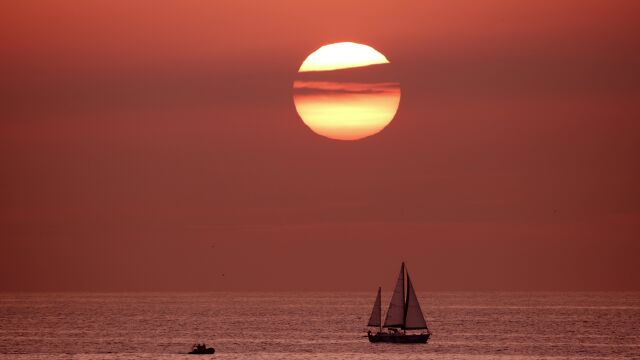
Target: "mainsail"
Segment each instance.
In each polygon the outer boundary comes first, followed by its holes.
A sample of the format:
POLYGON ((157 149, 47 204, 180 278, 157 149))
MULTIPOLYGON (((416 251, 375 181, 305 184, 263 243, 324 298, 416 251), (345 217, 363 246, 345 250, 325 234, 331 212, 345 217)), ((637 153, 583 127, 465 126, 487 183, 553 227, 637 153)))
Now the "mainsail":
POLYGON ((404 291, 404 263, 402 263, 400 273, 393 293, 387 313, 385 318, 384 327, 404 327, 405 313, 404 306, 405 308, 404 291))
POLYGON ((427 325, 420 307, 414 288, 411 282, 409 275, 407 271, 407 293, 405 311, 404 325, 402 328, 406 330, 427 329, 427 325))
POLYGON ((373 327, 380 327, 381 325, 381 288, 379 287, 376 299, 373 308, 368 324, 368 326, 373 327))

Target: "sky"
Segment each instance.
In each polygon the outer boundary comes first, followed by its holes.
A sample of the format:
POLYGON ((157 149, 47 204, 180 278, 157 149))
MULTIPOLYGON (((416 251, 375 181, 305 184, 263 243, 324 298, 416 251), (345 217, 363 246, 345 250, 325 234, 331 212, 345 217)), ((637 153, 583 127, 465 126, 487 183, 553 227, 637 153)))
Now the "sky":
POLYGON ((418 292, 453 290, 640 290, 640 21, 640 4, 635 1, 344 1, 67 1, 2 2, 0 15, 0 291, 209 291, 334 290, 374 292, 378 285, 389 291, 404 260, 418 292), (395 118, 381 133, 359 141, 330 140, 311 132, 298 117, 293 102, 293 84, 302 61, 320 46, 347 40, 372 46, 389 59, 403 95, 395 118))

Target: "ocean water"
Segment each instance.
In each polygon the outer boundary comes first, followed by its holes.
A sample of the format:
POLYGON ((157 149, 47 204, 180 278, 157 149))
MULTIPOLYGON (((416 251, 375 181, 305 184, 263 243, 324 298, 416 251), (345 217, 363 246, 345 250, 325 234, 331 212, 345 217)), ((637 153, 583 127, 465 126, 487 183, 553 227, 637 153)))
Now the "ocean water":
MULTIPOLYGON (((640 358, 640 293, 485 293, 441 292, 420 294, 420 300, 433 336, 427 345, 371 344, 364 336, 375 293, 310 293, 126 293, 104 294, 81 293, 41 294, 0 294, 0 359, 193 359, 194 355, 185 355, 192 343, 202 341, 216 348, 216 354, 195 357, 221 359, 487 359, 499 357, 513 359, 565 358, 588 359, 640 358)), ((387 293, 382 305, 389 303, 387 293)))

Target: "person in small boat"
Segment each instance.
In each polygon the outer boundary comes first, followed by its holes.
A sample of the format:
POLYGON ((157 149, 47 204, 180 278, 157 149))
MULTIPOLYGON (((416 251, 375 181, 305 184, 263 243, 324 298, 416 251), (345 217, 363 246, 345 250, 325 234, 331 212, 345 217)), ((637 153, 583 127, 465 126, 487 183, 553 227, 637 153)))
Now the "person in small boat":
POLYGON ((192 346, 192 352, 198 353, 202 352, 206 350, 206 345, 203 343, 197 343, 192 346))

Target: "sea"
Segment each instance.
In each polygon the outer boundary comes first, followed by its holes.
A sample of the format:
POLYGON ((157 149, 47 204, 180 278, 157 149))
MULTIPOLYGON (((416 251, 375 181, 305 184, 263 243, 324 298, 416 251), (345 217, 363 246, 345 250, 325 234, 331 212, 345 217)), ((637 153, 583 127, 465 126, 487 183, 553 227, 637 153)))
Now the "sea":
MULTIPOLYGON (((442 292, 420 293, 419 298, 432 335, 428 344, 371 344, 366 337, 366 326, 376 293, 344 292, 320 292, 220 293, 46 293, 0 294, 0 359, 208 359, 495 359, 640 359, 640 292, 561 293, 557 292, 516 293, 512 292, 442 292), (185 355, 194 342, 205 342, 216 349, 215 355, 185 355)), ((382 305, 388 304, 388 293, 382 305)))

